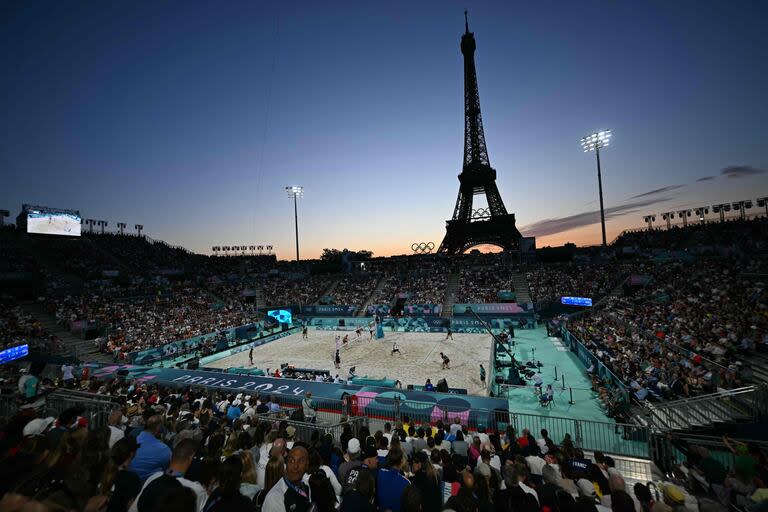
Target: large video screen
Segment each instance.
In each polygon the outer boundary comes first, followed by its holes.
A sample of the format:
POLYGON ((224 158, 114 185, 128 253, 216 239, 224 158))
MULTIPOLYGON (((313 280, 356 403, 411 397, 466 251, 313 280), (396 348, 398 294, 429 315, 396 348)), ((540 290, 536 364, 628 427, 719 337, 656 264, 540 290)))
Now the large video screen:
POLYGON ((27 344, 26 344, 13 347, 0 351, 0 364, 2 364, 18 359, 25 357, 29 354, 29 348, 27 344))
POLYGON ((62 212, 57 212, 41 210, 29 210, 27 216, 27 232, 37 234, 59 235, 68 236, 81 236, 81 217, 75 214, 62 212))

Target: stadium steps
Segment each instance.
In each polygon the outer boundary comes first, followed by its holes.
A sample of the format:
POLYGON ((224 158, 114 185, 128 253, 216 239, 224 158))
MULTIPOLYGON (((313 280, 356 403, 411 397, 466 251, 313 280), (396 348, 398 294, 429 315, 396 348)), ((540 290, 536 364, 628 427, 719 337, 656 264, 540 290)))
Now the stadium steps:
POLYGON ((20 304, 24 310, 39 322, 46 331, 58 337, 61 341, 63 347, 53 355, 68 355, 93 361, 111 361, 108 355, 100 354, 96 348, 93 340, 84 340, 76 336, 58 324, 53 316, 49 314, 42 304, 35 302, 20 304))
POLYGON ((528 283, 525 274, 521 273, 516 273, 512 275, 512 283, 513 283, 516 300, 517 304, 528 303, 533 302, 530 296, 528 283))
POLYGON ((98 253, 105 258, 113 263, 117 266, 117 270, 128 273, 133 273, 139 269, 134 267, 123 260, 113 253, 105 249, 90 236, 83 236, 82 239, 93 251, 98 253))
POLYGON ((262 308, 267 306, 265 302, 263 288, 259 287, 255 289, 255 298, 254 300, 256 309, 261 308, 262 308))
POLYGON ((663 431, 685 431, 707 429, 721 425, 750 422, 756 421, 764 411, 756 410, 755 405, 765 391, 759 388, 751 387, 746 387, 698 397, 659 404, 648 403, 645 416, 650 426, 663 431))
POLYGON ((356 314, 356 316, 361 317, 366 316, 367 309, 371 303, 374 297, 377 297, 378 295, 385 286, 387 282, 388 276, 384 275, 378 279, 377 284, 360 309, 356 314))
POLYGON ((768 384, 768 355, 754 350, 746 355, 742 355, 736 358, 744 364, 749 364, 753 371, 755 384, 768 384))
POLYGON ((459 288, 461 271, 457 268, 454 268, 449 275, 445 293, 441 317, 446 318, 453 318, 453 307, 455 303, 457 293, 459 288))
POLYGON ((55 276, 57 282, 67 291, 73 293, 77 293, 83 289, 84 285, 84 280, 80 277, 70 272, 63 270, 61 266, 61 260, 56 252, 50 251, 36 240, 28 239, 29 243, 29 253, 41 268, 55 276))
POLYGON ((341 277, 336 277, 332 282, 320 295, 314 303, 315 305, 319 304, 319 300, 324 296, 328 295, 332 295, 338 285, 342 279, 341 277))

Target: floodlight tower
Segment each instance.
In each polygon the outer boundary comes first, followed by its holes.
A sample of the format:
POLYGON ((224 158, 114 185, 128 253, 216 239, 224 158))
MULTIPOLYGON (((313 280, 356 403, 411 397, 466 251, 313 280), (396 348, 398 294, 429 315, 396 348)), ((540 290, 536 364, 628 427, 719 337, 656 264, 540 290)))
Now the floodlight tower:
POLYGON ((611 130, 604 130, 587 135, 581 139, 581 145, 585 153, 591 151, 595 151, 597 164, 599 191, 602 236, 602 246, 606 247, 606 236, 604 210, 601 175, 600 153, 600 149, 609 146, 611 135, 611 130))
POLYGON ((705 206, 697 207, 694 211, 698 218, 700 223, 704 223, 705 221, 705 215, 709 213, 709 208, 705 206))
POLYGON ((126 223, 122 222, 118 222, 117 225, 118 229, 119 227, 120 235, 122 235, 124 234, 124 230, 126 227, 126 223))
POLYGON ((295 226, 296 240, 296 257, 297 263, 299 260, 299 248, 298 227, 297 206, 297 202, 298 198, 303 197, 304 191, 302 186, 286 186, 285 189, 288 195, 288 197, 294 199, 295 226))
POLYGON ((718 204, 712 205, 712 211, 715 213, 719 213, 720 217, 720 222, 724 222, 725 218, 725 213, 731 210, 731 206, 727 203, 718 204))
POLYGON ((137 231, 139 237, 141 237, 141 233, 144 228, 144 226, 140 224, 136 224, 134 227, 137 231))
POLYGON ((732 203, 733 209, 739 211, 741 220, 744 220, 746 215, 745 210, 747 209, 751 209, 753 205, 751 200, 745 200, 732 203))
POLYGON ((671 221, 674 217, 674 212, 665 212, 663 213, 662 214, 662 219, 666 221, 668 230, 671 229, 671 221))
POLYGON ((648 215, 643 217, 644 221, 648 224, 648 229, 650 232, 653 228, 652 223, 656 220, 655 215, 648 215))
POLYGON ((768 217, 768 197, 762 197, 756 199, 757 205, 759 207, 764 207, 765 209, 767 219, 768 217))
POLYGON ((677 212, 678 216, 683 219, 683 226, 687 228, 687 217, 690 217, 692 212, 690 209, 686 209, 678 211, 677 212))

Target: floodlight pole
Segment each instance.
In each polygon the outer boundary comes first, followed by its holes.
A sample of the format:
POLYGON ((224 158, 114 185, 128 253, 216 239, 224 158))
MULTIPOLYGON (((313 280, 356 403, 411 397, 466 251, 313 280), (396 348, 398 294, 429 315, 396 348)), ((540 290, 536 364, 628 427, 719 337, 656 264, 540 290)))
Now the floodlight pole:
POLYGON ((303 187, 299 186, 290 186, 285 188, 290 198, 291 196, 294 200, 294 213, 295 223, 296 245, 296 261, 299 262, 299 244, 298 225, 297 202, 299 196, 303 195, 303 187))
POLYGON ((602 240, 602 245, 604 249, 607 245, 606 240, 606 233, 604 211, 603 195, 601 175, 600 153, 598 144, 595 149, 596 153, 599 188, 600 212, 601 218, 602 240))
POLYGON ((297 263, 299 260, 299 245, 298 226, 297 203, 297 195, 299 194, 294 194, 294 208, 295 220, 296 252, 296 257, 297 263))

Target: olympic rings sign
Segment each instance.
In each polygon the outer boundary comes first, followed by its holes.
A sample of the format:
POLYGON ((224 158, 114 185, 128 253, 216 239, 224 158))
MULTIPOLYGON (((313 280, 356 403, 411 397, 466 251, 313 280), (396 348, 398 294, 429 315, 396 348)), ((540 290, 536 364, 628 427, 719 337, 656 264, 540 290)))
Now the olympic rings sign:
POLYGON ((429 242, 423 243, 413 243, 411 246, 412 251, 417 254, 430 254, 435 247, 435 245, 433 242, 429 242))

